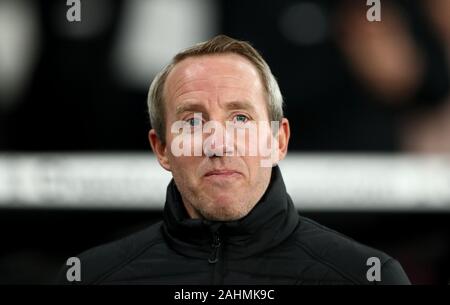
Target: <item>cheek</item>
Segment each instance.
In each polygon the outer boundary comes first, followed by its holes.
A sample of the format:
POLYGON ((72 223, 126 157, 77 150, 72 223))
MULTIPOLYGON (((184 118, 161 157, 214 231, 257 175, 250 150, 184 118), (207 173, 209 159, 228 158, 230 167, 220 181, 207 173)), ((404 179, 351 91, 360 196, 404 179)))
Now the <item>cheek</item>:
POLYGON ((199 169, 200 165, 199 162, 202 160, 198 157, 180 156, 175 156, 169 153, 169 160, 171 167, 173 175, 179 177, 177 178, 182 179, 187 183, 192 184, 192 183, 197 184, 198 182, 199 169))
POLYGON ((189 174, 194 174, 194 170, 192 169, 196 167, 196 158, 192 157, 180 156, 174 156, 173 154, 169 153, 169 161, 174 171, 181 172, 185 172, 189 174))
POLYGON ((259 176, 260 176, 262 172, 261 171, 262 169, 260 165, 262 163, 260 162, 261 158, 262 157, 256 156, 253 157, 249 156, 244 158, 243 158, 246 165, 247 174, 248 176, 248 180, 251 182, 257 180, 259 176))

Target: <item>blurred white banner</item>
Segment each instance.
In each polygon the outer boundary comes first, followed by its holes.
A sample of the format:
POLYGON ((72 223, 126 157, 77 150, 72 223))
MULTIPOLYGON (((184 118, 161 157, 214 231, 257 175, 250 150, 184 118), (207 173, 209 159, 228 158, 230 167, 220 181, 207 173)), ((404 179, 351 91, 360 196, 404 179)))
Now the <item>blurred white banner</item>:
MULTIPOLYGON (((280 165, 287 189, 299 210, 360 211, 450 211, 450 156, 391 155, 307 154, 290 153, 280 165)), ((21 208, 77 208, 162 209, 165 199, 166 188, 171 178, 171 174, 160 167, 154 156, 150 153, 86 154, 46 154, 0 154, 0 207, 21 208)))

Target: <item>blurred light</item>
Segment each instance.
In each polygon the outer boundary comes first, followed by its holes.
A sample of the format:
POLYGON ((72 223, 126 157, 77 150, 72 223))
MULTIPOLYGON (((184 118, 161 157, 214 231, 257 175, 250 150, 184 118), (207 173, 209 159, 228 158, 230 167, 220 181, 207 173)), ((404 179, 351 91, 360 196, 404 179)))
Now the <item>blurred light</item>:
POLYGON ((4 0, 0 2, 0 107, 4 108, 13 103, 20 93, 26 90, 27 82, 29 81, 39 47, 40 40, 39 25, 36 14, 35 1, 13 0, 4 0))
POLYGON ((66 0, 62 1, 55 1, 54 4, 52 14, 53 24, 55 31, 59 33, 60 35, 78 39, 84 39, 93 37, 102 34, 107 28, 112 21, 112 9, 110 1, 106 0, 96 0, 80 1, 81 5, 81 21, 77 22, 69 22, 66 16, 67 10, 72 7, 66 4, 66 0))
POLYGON ((54 154, 7 156, 0 156, 0 205, 14 207, 26 206, 31 207, 54 207, 115 208, 131 208, 135 207, 148 208, 160 208, 161 204, 165 199, 165 190, 171 178, 170 173, 162 169, 150 153, 137 155, 129 154, 116 155, 108 154, 88 154, 76 155, 54 154))
POLYGON ((117 43, 114 58, 114 68, 118 77, 127 84, 139 88, 148 88, 152 79, 170 60, 173 56, 181 50, 201 41, 207 40, 216 33, 215 2, 207 0, 131 0, 126 2, 124 19, 117 43))
POLYGON ((285 38, 294 43, 301 45, 311 45, 321 43, 325 39, 327 30, 327 20, 322 8, 314 2, 301 2, 289 6, 281 13, 279 25, 281 32, 285 37, 285 38))
MULTIPOLYGON (((358 211, 401 211, 405 212, 450 211, 450 156, 387 155, 318 155, 291 153, 280 165, 288 192, 299 210, 358 211)), ((54 154, 0 155, 0 207, 49 208, 78 208, 163 209, 167 187, 172 175, 160 167, 155 157, 151 153, 123 154, 54 154)))

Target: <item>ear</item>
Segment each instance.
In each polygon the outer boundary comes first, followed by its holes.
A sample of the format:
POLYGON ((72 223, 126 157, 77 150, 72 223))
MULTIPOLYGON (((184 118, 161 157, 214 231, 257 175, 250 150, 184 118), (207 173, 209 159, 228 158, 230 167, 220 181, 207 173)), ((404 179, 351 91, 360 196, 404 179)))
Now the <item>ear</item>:
POLYGON ((157 157, 159 162, 162 167, 168 171, 171 171, 170 163, 168 158, 167 145, 162 143, 155 130, 151 129, 148 134, 149 141, 153 151, 157 157))
POLYGON ((278 162, 284 159, 287 153, 288 149, 288 145, 290 137, 290 128, 288 119, 284 118, 280 121, 280 126, 278 136, 278 142, 279 158, 278 162))

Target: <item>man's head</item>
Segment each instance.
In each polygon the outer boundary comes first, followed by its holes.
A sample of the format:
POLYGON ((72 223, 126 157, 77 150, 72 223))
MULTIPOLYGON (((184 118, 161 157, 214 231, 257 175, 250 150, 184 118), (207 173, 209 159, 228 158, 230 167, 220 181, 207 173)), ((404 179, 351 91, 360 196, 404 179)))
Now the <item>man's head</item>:
MULTIPOLYGON (((275 121, 279 124, 279 132, 258 128, 258 141, 269 142, 276 136, 276 159, 271 161, 275 163, 286 155, 289 136, 289 125, 287 119, 283 118, 282 106, 283 102, 279 87, 268 66, 256 50, 247 43, 221 35, 186 50, 175 56, 173 60, 154 80, 150 88, 148 101, 151 123, 153 128, 149 133, 149 140, 160 163, 165 169, 171 171, 187 211, 192 218, 205 218, 213 220, 232 220, 239 219, 247 215, 263 195, 270 181, 271 167, 260 166, 263 157, 259 152, 255 155, 232 153, 239 149, 239 144, 228 140, 228 132, 223 137, 209 131, 215 151, 211 153, 204 145, 205 141, 201 142, 201 155, 179 155, 174 152, 171 144, 179 134, 172 132, 172 127, 175 122, 184 122, 193 130, 203 123, 214 122, 224 126, 229 123, 237 128, 243 129, 248 124, 275 121), (200 122, 194 116, 201 114, 200 122), (225 154, 217 154, 217 150, 223 151, 225 154)), ((248 131, 244 138, 244 147, 254 144, 248 131)), ((188 140, 193 147, 199 142, 188 140)), ((200 132, 201 141, 206 135, 200 132)), ((199 138, 197 134, 189 139, 199 138)))

